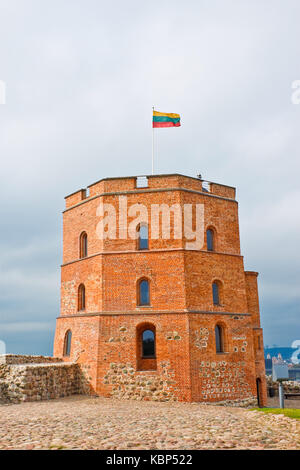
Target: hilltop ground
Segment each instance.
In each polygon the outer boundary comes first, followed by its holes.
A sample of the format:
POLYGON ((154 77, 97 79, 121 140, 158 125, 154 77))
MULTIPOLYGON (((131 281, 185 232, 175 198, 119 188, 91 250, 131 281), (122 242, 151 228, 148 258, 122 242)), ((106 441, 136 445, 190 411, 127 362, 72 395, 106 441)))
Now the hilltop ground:
POLYGON ((79 396, 44 402, 25 403, 18 405, 0 406, 0 449, 161 449, 300 449, 300 421, 280 415, 265 414, 258 411, 251 411, 240 408, 233 408, 192 403, 165 403, 122 401, 100 398, 92 398, 79 396))
POLYGON ((171 449, 300 449, 300 420, 291 419, 281 415, 265 414, 259 411, 251 411, 240 408, 233 408, 192 403, 168 403, 123 401, 101 398, 93 398, 82 396, 74 396, 57 400, 0 406, 0 449, 171 449))

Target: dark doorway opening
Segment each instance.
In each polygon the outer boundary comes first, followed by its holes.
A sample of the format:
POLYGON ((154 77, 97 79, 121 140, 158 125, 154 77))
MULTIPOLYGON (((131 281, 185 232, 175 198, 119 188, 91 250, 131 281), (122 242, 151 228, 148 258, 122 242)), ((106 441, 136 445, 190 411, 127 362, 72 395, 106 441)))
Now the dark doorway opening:
POLYGON ((262 406, 261 401, 261 380, 262 379, 258 378, 256 380, 257 397, 258 408, 262 406))

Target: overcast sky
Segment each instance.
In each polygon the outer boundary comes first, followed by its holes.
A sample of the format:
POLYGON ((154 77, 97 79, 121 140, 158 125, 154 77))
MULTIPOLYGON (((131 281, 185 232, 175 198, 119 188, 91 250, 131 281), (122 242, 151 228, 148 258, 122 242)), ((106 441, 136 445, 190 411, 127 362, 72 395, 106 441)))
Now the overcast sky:
POLYGON ((64 208, 64 196, 104 177, 151 173, 151 108, 153 103, 158 111, 181 113, 182 128, 157 130, 156 173, 178 172, 194 176, 200 172, 205 179, 237 187, 242 250, 246 269, 260 271, 259 282, 261 312, 265 344, 287 346, 300 337, 299 307, 300 265, 300 219, 299 215, 300 195, 299 178, 300 106, 291 103, 292 82, 300 78, 300 0, 222 0, 154 1, 51 0, 0 0, 0 79, 6 82, 6 105, 0 105, 1 245, 0 338, 6 342, 8 352, 41 354, 51 354, 56 317, 59 313, 59 293, 61 253, 61 212, 64 208))

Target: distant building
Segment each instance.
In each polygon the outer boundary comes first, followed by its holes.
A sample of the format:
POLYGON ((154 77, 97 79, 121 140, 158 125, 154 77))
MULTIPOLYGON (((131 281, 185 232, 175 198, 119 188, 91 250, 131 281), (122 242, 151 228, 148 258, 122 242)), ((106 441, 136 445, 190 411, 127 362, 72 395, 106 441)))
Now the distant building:
POLYGON ((288 371, 290 380, 299 381, 300 381, 300 365, 292 365, 291 362, 282 359, 282 356, 279 352, 276 358, 275 356, 271 358, 271 355, 268 353, 265 359, 265 365, 266 375, 272 375, 272 370, 273 364, 287 364, 288 366, 288 371))
POLYGON ((283 357, 281 358, 289 363, 291 362, 292 353, 293 354, 296 350, 296 348, 288 347, 283 347, 276 346, 272 347, 268 347, 264 349, 265 358, 267 358, 269 354, 271 358, 274 357, 278 357, 278 353, 279 354, 283 357))
POLYGON ((289 378, 292 380, 299 381, 300 383, 300 365, 296 366, 294 366, 289 368, 289 378))
POLYGON ((265 365, 266 375, 272 375, 272 360, 269 356, 269 358, 265 359, 265 365))

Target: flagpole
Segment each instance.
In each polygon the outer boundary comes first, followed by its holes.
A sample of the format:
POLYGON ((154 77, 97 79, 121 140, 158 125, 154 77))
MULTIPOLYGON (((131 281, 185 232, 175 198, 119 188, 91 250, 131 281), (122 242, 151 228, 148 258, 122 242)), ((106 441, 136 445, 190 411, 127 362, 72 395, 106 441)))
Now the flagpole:
MULTIPOLYGON (((154 173, 154 133, 153 120, 153 116, 152 117, 152 176, 154 173)), ((152 108, 152 109, 154 113, 154 105, 152 108)), ((151 114, 153 115, 153 113, 151 114)))

